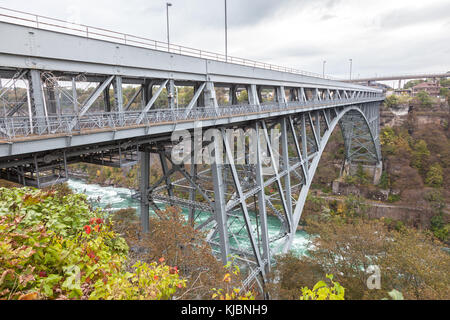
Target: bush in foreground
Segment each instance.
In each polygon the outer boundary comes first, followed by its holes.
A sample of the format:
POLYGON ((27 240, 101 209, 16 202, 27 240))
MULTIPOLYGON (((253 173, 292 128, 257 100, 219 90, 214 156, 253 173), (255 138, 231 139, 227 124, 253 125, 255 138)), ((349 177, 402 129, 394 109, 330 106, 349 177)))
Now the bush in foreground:
POLYGON ((118 236, 105 221, 100 211, 92 211, 84 195, 74 194, 60 194, 56 191, 44 191, 27 188, 0 188, 0 299, 170 299, 177 289, 185 286, 185 281, 179 278, 177 269, 165 265, 163 259, 158 263, 136 263, 131 272, 127 272, 126 267, 128 247, 124 239, 118 236))

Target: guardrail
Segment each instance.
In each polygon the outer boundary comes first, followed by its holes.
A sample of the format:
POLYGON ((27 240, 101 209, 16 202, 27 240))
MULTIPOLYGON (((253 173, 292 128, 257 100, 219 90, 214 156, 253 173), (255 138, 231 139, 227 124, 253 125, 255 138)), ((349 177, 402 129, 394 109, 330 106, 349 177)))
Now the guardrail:
POLYGON ((450 77, 450 71, 446 72, 441 72, 413 73, 383 75, 379 75, 371 77, 370 76, 366 77, 362 77, 340 80, 343 82, 355 82, 362 81, 360 82, 369 81, 383 81, 384 79, 391 80, 399 80, 414 79, 433 78, 446 77, 450 77))
POLYGON ((171 44, 134 35, 118 32, 96 27, 66 21, 16 10, 0 7, 0 21, 17 24, 45 30, 54 31, 95 39, 104 40, 117 43, 136 46, 161 51, 218 61, 271 70, 313 77, 339 81, 338 79, 311 72, 270 64, 253 60, 230 56, 225 56, 224 54, 207 51, 174 44, 171 44))
POLYGON ((141 122, 137 123, 142 112, 138 111, 99 113, 89 113, 80 117, 76 115, 53 115, 46 117, 12 117, 0 118, 0 137, 9 141, 22 137, 61 134, 70 135, 74 133, 79 133, 108 128, 113 129, 120 128, 148 126, 165 123, 173 123, 190 120, 195 121, 247 115, 253 113, 268 113, 278 111, 286 111, 292 109, 327 106, 331 107, 340 105, 362 103, 383 99, 381 95, 376 97, 353 99, 347 99, 278 103, 269 103, 258 105, 244 105, 222 106, 218 108, 199 108, 193 109, 188 113, 186 113, 187 109, 157 109, 148 111, 144 116, 141 122), (71 129, 73 122, 76 122, 75 126, 71 129))

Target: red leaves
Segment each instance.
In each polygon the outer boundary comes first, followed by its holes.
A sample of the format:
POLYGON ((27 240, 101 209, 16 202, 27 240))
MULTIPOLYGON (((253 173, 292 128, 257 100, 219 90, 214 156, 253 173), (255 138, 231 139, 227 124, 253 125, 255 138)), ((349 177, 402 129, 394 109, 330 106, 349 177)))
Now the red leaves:
POLYGON ((178 269, 176 265, 175 267, 170 267, 169 272, 171 274, 176 274, 178 273, 178 269))
POLYGON ((158 280, 159 278, 156 274, 154 277, 154 280, 158 280))
POLYGON ((84 228, 84 229, 86 233, 86 234, 90 234, 91 232, 92 231, 90 226, 89 225, 85 225, 84 228))
POLYGON ((163 263, 165 261, 164 257, 161 257, 159 260, 160 263, 163 263))
POLYGON ((47 275, 46 271, 40 271, 39 273, 39 277, 47 277, 47 275))
POLYGON ((94 259, 96 256, 94 252, 90 250, 89 251, 87 254, 89 258, 94 259))
MULTIPOLYGON (((89 220, 89 224, 92 225, 96 224, 93 228, 96 232, 100 232, 101 228, 101 223, 102 225, 103 221, 101 218, 92 218, 89 220)), ((87 226, 84 226, 86 232, 88 235, 91 231, 91 227, 89 225, 85 225, 87 226)))

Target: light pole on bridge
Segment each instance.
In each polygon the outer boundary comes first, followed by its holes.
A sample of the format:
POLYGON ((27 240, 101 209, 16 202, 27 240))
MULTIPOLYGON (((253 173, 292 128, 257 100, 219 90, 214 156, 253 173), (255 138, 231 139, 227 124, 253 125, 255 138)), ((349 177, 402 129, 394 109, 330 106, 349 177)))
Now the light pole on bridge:
POLYGON ((325 65, 327 61, 324 60, 323 63, 323 78, 325 78, 325 65))
POLYGON ((166 8, 167 24, 167 38, 168 52, 170 52, 170 46, 169 29, 169 7, 173 5, 172 4, 167 2, 166 4, 166 8))
POLYGON ((352 77, 352 59, 349 59, 350 65, 350 81, 352 77))
POLYGON ((227 50, 227 0, 224 1, 225 7, 225 61, 227 62, 228 59, 226 58, 228 57, 227 50))

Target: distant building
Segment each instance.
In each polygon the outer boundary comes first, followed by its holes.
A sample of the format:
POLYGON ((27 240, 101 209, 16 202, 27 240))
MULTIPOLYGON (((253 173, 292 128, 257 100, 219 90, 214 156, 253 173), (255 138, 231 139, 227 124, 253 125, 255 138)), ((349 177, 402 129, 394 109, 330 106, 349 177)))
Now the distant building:
POLYGON ((408 95, 410 96, 412 92, 412 90, 410 89, 396 89, 393 91, 393 95, 394 94, 398 96, 404 95, 408 95))
POLYGON ((441 87, 439 83, 440 82, 434 81, 432 82, 424 82, 420 83, 413 87, 412 88, 412 95, 415 96, 421 91, 425 91, 426 92, 430 95, 435 97, 439 96, 441 87))
POLYGON ((383 90, 384 94, 385 93, 391 89, 392 89, 391 87, 385 84, 376 82, 370 82, 368 83, 359 83, 362 85, 368 86, 379 89, 383 90))

